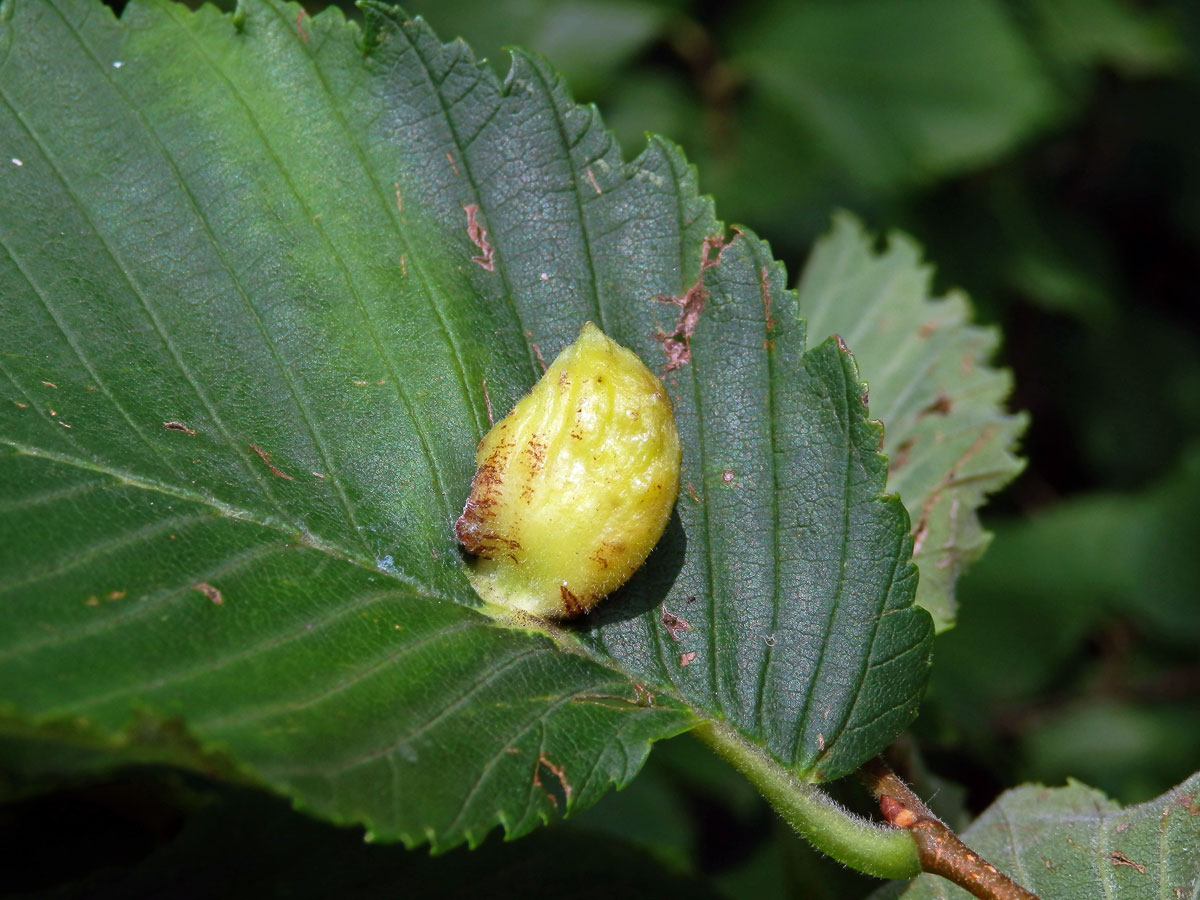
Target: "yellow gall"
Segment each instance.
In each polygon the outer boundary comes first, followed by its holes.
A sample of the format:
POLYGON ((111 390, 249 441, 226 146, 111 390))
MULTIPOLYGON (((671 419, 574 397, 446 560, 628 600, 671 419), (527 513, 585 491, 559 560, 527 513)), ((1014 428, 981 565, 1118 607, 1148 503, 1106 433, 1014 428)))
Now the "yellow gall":
POLYGON ((458 539, 474 557, 469 578, 484 601, 544 618, 570 618, 591 610, 600 600, 626 582, 647 557, 665 529, 679 489, 681 449, 670 399, 661 381, 631 351, 616 344, 589 321, 575 342, 562 351, 531 391, 484 437, 476 453, 477 469, 465 508, 455 527, 458 539))

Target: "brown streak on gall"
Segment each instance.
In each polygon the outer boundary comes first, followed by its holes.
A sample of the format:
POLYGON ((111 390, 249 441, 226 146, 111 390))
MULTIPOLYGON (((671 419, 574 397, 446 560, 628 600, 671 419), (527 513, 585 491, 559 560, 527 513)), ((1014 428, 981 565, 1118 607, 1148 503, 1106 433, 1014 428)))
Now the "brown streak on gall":
POLYGON ((586 611, 586 608, 577 596, 564 584, 560 586, 560 593, 564 608, 564 612, 567 617, 573 618, 586 611))

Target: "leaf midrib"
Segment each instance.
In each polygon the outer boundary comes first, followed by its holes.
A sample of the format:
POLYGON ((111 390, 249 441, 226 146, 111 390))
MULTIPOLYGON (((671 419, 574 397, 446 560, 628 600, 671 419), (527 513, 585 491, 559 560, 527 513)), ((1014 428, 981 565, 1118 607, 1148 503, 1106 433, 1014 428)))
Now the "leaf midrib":
POLYGON ((211 508, 227 519, 246 522, 283 534, 302 546, 316 550, 343 562, 347 562, 376 574, 385 574, 413 589, 426 598, 449 602, 453 600, 395 566, 385 571, 370 561, 320 536, 296 526, 290 522, 263 516, 255 512, 229 504, 204 494, 154 481, 114 467, 47 450, 0 436, 0 444, 10 447, 19 454, 93 472, 116 479, 118 483, 211 508))

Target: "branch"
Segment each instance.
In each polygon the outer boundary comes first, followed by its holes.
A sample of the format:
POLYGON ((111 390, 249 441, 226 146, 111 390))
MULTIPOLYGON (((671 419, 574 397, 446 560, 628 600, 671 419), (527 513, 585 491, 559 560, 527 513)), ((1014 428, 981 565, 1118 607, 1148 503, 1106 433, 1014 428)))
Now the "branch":
POLYGON ((916 795, 880 758, 876 758, 861 767, 858 774, 879 801, 882 814, 890 824, 908 830, 916 844, 921 867, 924 871, 939 875, 966 890, 981 900, 1038 900, 1037 896, 1022 887, 973 851, 952 831, 933 814, 916 795))

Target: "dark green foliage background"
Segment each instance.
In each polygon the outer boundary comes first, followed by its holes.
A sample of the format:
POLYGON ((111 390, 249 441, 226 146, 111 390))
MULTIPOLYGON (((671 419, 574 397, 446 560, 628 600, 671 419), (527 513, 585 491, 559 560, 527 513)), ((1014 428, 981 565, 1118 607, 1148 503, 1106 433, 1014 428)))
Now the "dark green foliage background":
MULTIPOLYGON (((1028 780, 1055 784, 1076 776, 1124 803, 1144 802, 1190 775, 1200 753, 1200 343, 1194 296, 1200 277, 1200 135, 1193 123, 1200 98, 1200 9, 1185 0, 1142 4, 1056 0, 912 0, 898 16, 881 2, 737 5, 666 0, 569 0, 565 2, 431 0, 406 4, 446 38, 459 33, 506 70, 505 44, 545 53, 582 100, 595 100, 630 154, 650 129, 682 143, 723 218, 755 226, 794 275, 836 205, 854 209, 876 230, 902 226, 939 267, 939 286, 962 285, 1006 335, 1002 360, 1016 371, 1015 407, 1031 412, 1027 471, 984 518, 996 536, 988 553, 959 585, 960 624, 937 639, 931 688, 915 730, 907 771, 953 824, 963 824, 1006 787, 1028 780)), ((536 836, 493 859, 523 885, 524 843, 542 841, 551 862, 572 851, 566 843, 621 840, 632 865, 698 879, 686 889, 765 898, 865 896, 876 884, 822 861, 782 828, 744 782, 687 740, 662 745, 634 784, 567 825, 564 837, 536 836)), ((37 890, 89 866, 60 867, 58 860, 150 866, 232 810, 304 848, 314 841, 338 865, 341 840, 268 802, 143 773, 138 779, 11 807, 0 824, 10 835, 34 828, 60 806, 89 830, 63 830, 54 846, 28 847, 28 878, 9 887, 37 890), (105 857, 90 859, 82 850, 103 833, 119 836, 105 857)), ((487 875, 461 872, 464 850, 442 861, 409 861, 393 846, 394 863, 365 863, 363 878, 454 896, 463 884, 487 886, 487 875)))

